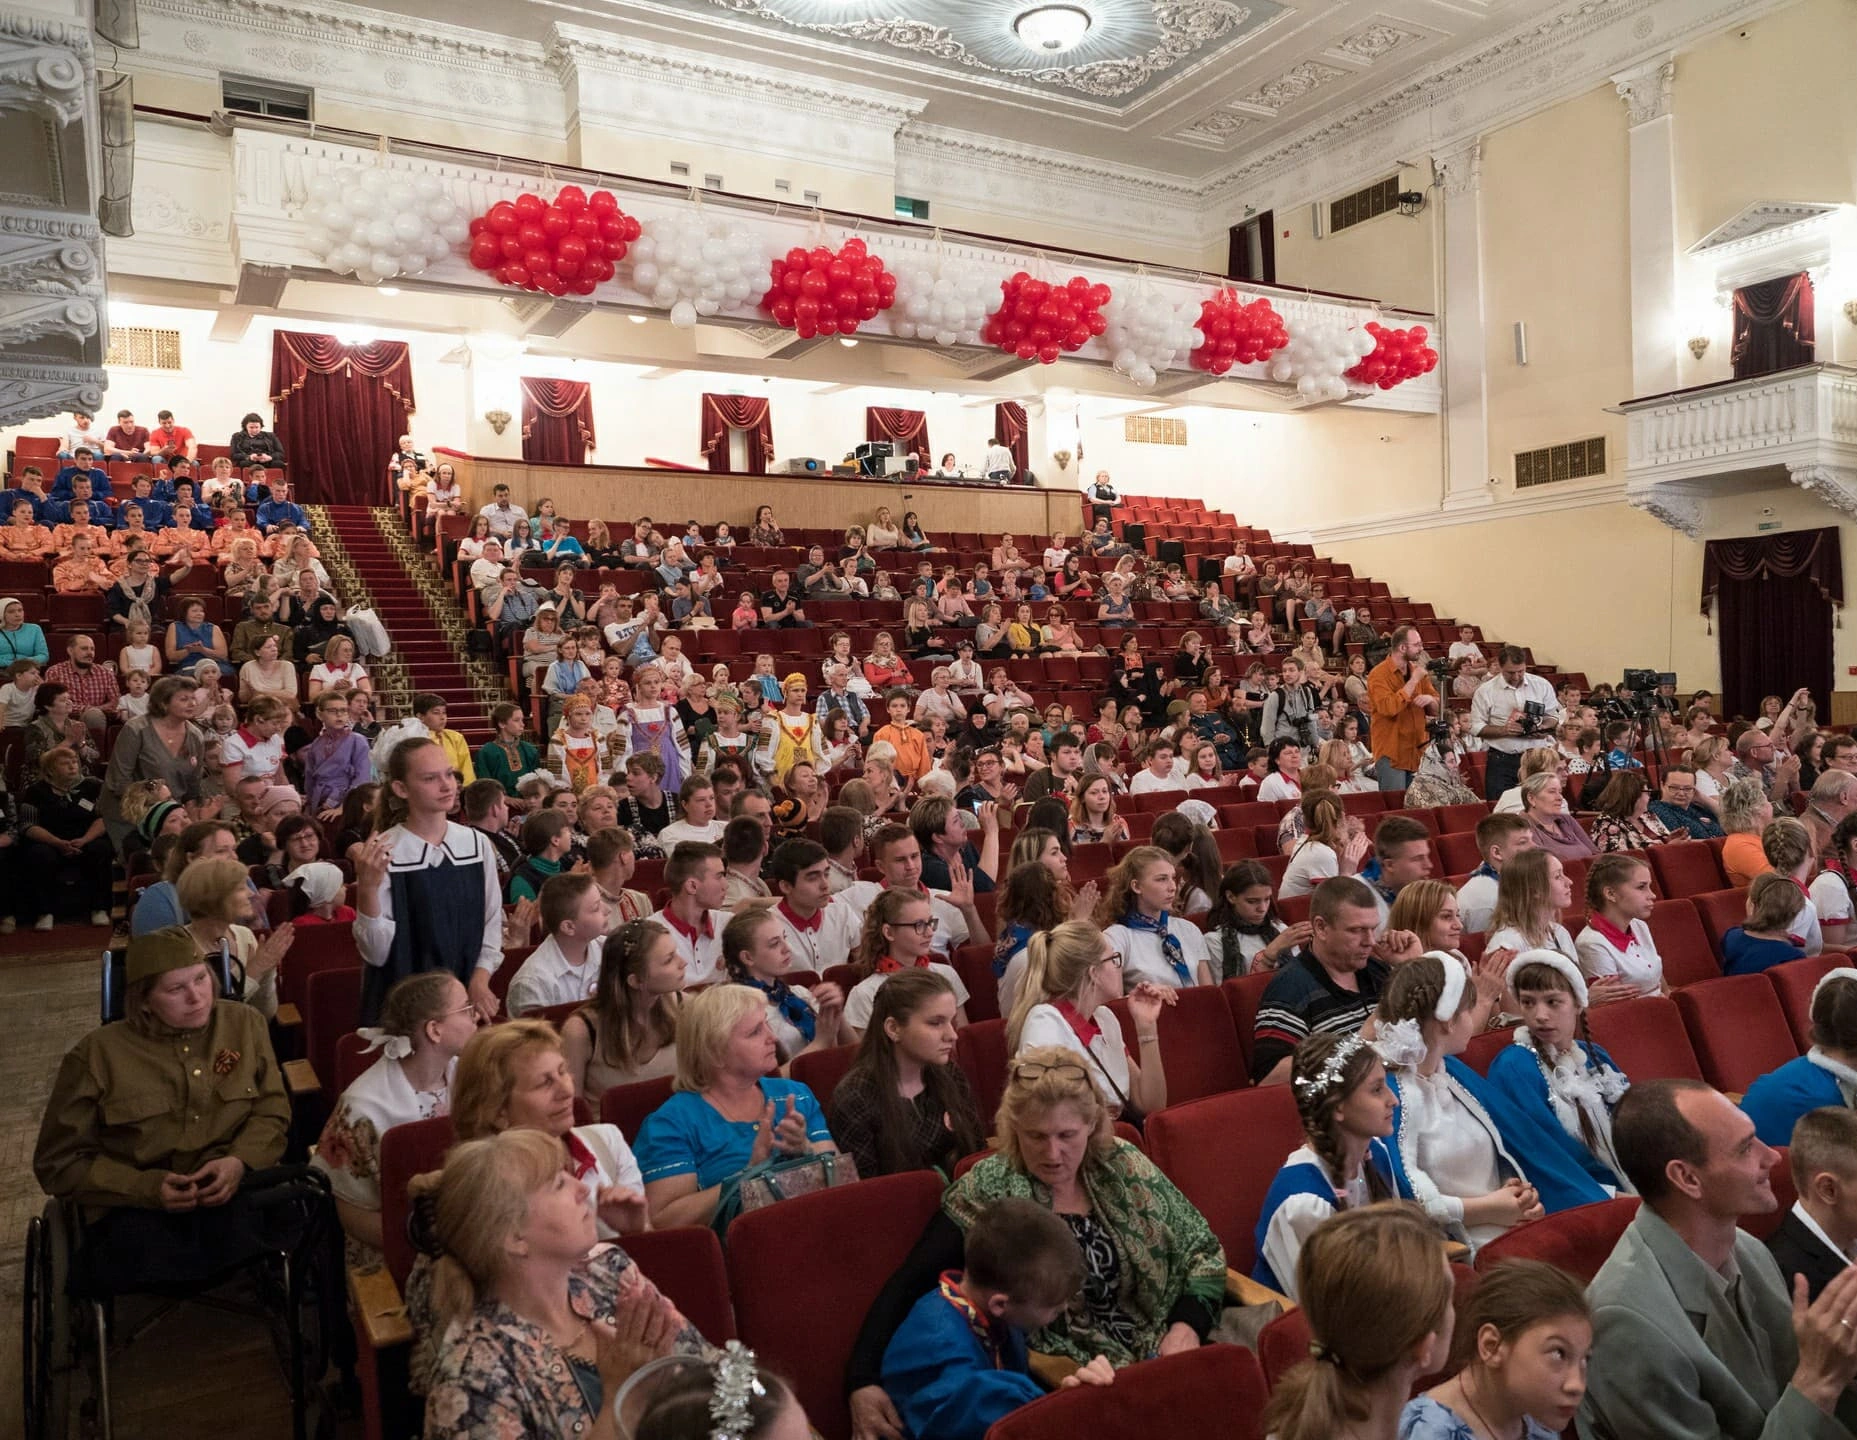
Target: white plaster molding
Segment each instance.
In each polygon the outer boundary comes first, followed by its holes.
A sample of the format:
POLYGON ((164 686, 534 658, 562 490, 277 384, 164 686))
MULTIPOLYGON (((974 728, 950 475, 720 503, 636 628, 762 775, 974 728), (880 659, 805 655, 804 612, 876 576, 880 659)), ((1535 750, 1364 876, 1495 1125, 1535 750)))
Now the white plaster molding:
POLYGON ((81 24, 27 11, 0 10, 0 110, 31 108, 48 112, 62 127, 81 124, 90 103, 93 77, 92 41, 88 28, 81 24))
POLYGON ((1434 153, 1432 160, 1434 172, 1447 198, 1460 198, 1474 194, 1480 187, 1481 140, 1473 140, 1468 143, 1450 150, 1434 153))
POLYGON ((12 361, 0 356, 0 426, 12 426, 78 409, 95 414, 100 412, 108 379, 101 368, 54 365, 32 360, 12 361))
POLYGON ((1703 503, 1707 493, 1703 486, 1679 482, 1666 482, 1638 489, 1628 489, 1625 498, 1632 508, 1642 511, 1693 540, 1700 538, 1703 522, 1703 503))
POLYGON ((1674 57, 1663 56, 1611 77, 1617 92, 1628 108, 1630 289, 1634 392, 1640 396, 1674 390, 1680 383, 1681 349, 1688 336, 1679 333, 1675 136, 1669 109, 1675 69, 1674 57))
POLYGON ((1669 115, 1672 97, 1675 72, 1675 56, 1662 56, 1611 77, 1618 94, 1627 106, 1629 124, 1633 129, 1669 115))
POLYGON ((1815 289, 1829 276, 1836 232, 1847 216, 1857 212, 1851 206, 1826 202, 1761 202, 1749 205, 1690 247, 1686 253, 1712 277, 1717 300, 1725 305, 1739 287, 1804 271, 1811 273, 1815 289))
POLYGON ((1857 466, 1857 370, 1827 363, 1782 373, 1632 401, 1616 408, 1628 421, 1628 475, 1634 486, 1664 480, 1705 480, 1787 468, 1857 466))
POLYGON ((1444 505, 1420 507, 1359 518, 1340 523, 1272 534, 1282 543, 1309 543, 1319 548, 1332 544, 1424 530, 1529 518, 1548 513, 1619 504, 1627 498, 1623 481, 1606 481, 1586 486, 1560 485, 1543 487, 1477 507, 1444 505))
POLYGON ((27 210, 15 207, 0 207, 0 288, 70 293, 100 287, 102 276, 100 260, 102 245, 99 227, 94 220, 84 215, 27 210))
POLYGON ((101 316, 98 304, 89 296, 51 293, 0 292, 0 350, 31 346, 44 350, 42 342, 53 336, 68 340, 73 353, 81 353, 87 343, 97 332, 101 316))
POLYGON ((1848 517, 1857 518, 1857 467, 1813 463, 1789 466, 1789 474, 1792 481, 1831 508, 1848 517))

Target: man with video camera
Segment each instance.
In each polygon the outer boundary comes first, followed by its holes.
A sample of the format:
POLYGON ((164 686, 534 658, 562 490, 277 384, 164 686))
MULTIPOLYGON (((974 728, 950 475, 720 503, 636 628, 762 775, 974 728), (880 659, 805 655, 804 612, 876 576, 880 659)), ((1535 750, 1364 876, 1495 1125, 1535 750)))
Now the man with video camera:
POLYGON ((1486 798, 1494 800, 1517 784, 1521 757, 1524 751, 1551 745, 1563 713, 1554 688, 1545 679, 1527 672, 1525 653, 1516 646, 1504 646, 1499 654, 1499 669, 1474 691, 1471 708, 1471 730, 1486 746, 1486 798))
POLYGON ((1440 701, 1428 669, 1423 640, 1416 627, 1403 623, 1391 632, 1391 654, 1368 673, 1367 692, 1374 774, 1381 790, 1404 790, 1417 770, 1428 735, 1427 722, 1440 717, 1440 701))

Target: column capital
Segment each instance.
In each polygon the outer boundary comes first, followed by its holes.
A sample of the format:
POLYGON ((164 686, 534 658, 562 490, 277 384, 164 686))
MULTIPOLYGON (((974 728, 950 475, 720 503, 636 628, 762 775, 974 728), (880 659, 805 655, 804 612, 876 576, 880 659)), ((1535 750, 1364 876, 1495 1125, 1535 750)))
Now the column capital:
POLYGON ((1474 193, 1480 186, 1481 143, 1479 138, 1449 150, 1433 153, 1432 160, 1434 172, 1449 198, 1474 193))
POLYGON ((1674 55, 1664 55, 1610 76, 1619 96, 1627 104, 1629 125, 1634 128, 1666 116, 1670 113, 1675 65, 1674 55))

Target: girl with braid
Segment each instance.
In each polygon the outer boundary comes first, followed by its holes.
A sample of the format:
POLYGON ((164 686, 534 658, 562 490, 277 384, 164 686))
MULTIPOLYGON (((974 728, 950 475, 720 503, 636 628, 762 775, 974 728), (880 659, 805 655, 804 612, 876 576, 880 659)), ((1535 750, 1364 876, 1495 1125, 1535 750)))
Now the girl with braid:
POLYGON ((1394 1097, 1387 1084, 1385 1065, 1371 1045, 1359 1033, 1352 1035, 1314 1034, 1295 1049, 1291 1086, 1307 1142, 1288 1156, 1266 1195, 1255 1236, 1257 1257, 1251 1278, 1297 1300, 1297 1259, 1310 1234, 1338 1213, 1392 1197, 1411 1198, 1410 1189, 1395 1182, 1397 1171, 1387 1139, 1393 1132, 1394 1097))

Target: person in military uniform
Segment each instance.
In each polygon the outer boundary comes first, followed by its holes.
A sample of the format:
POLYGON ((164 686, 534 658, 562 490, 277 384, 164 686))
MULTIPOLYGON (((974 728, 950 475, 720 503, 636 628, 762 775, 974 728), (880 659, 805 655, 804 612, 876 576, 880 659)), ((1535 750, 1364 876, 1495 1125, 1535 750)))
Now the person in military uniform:
POLYGON ((34 1156, 34 1172, 47 1194, 79 1203, 87 1223, 80 1255, 85 1269, 101 1289, 120 1291, 198 1281, 278 1247, 263 1215, 240 1190, 248 1174, 277 1164, 285 1150, 291 1110, 263 1016, 248 1004, 218 998, 216 979, 187 929, 171 926, 136 937, 128 946, 124 1019, 91 1031, 63 1058, 42 1123, 34 1156))

